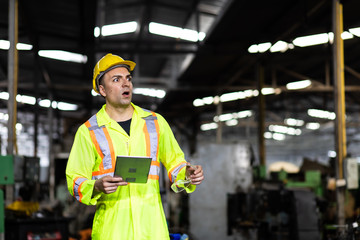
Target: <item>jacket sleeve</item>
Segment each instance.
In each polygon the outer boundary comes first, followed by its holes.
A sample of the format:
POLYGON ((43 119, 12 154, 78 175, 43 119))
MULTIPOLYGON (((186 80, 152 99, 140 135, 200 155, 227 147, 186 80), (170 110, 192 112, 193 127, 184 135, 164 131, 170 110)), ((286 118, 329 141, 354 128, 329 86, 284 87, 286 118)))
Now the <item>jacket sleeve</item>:
POLYGON ((92 172, 95 164, 95 160, 97 156, 92 143, 90 137, 89 131, 85 125, 81 125, 75 136, 74 142, 71 150, 67 164, 66 171, 67 184, 70 194, 75 197, 78 201, 87 205, 95 205, 98 198, 102 195, 99 193, 93 196, 93 192, 95 180, 92 180, 92 172))
MULTIPOLYGON (((168 176, 171 182, 175 182, 177 180, 181 179, 185 179, 186 167, 186 161, 184 157, 184 154, 175 138, 171 129, 169 125, 163 117, 159 114, 157 114, 157 117, 160 130, 159 133, 160 137, 159 138, 159 158, 167 170, 168 176)), ((186 189, 187 193, 193 192, 196 188, 196 186, 190 184, 186 189)))

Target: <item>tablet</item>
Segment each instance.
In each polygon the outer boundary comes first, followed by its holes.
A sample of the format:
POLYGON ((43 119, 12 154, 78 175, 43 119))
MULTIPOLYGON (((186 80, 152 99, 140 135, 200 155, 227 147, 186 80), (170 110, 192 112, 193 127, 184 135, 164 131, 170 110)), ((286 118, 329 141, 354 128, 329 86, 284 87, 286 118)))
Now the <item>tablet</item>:
POLYGON ((122 177, 126 182, 135 183, 147 183, 148 176, 151 163, 152 159, 149 157, 127 156, 117 156, 114 175, 122 177))

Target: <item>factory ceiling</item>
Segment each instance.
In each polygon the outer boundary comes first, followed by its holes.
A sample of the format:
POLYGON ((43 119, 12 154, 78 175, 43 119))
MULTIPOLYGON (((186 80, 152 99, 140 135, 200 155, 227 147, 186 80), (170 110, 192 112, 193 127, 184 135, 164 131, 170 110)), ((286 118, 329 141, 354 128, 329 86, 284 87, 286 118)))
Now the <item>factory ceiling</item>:
MULTIPOLYGON (((197 119, 204 122, 211 121, 217 110, 213 97, 233 92, 246 95, 246 90, 256 90, 258 86, 258 77, 262 68, 265 87, 276 88, 276 94, 266 95, 267 119, 274 122, 290 114, 301 116, 310 108, 334 111, 332 43, 331 39, 332 25, 332 0, 278 0, 272 1, 216 0, 76 0, 53 1, 46 0, 30 1, 19 0, 19 42, 31 45, 31 50, 19 50, 19 69, 18 94, 45 99, 50 99, 78 105, 81 110, 70 113, 62 112, 63 116, 67 115, 81 119, 87 117, 104 103, 100 96, 95 97, 91 95, 92 70, 96 61, 109 51, 136 62, 137 66, 134 72, 134 88, 150 88, 167 91, 164 98, 134 94, 134 102, 139 105, 160 112, 168 119, 190 121, 197 119), (174 38, 157 35, 155 25, 164 24, 207 34, 201 40, 185 39, 187 35, 174 38), (63 61, 47 58, 39 52, 45 50, 62 50, 87 56, 87 60, 79 63, 63 61), (136 22, 135 29, 129 33, 107 36, 105 27, 112 24, 136 22), (301 37, 324 33, 328 38, 324 43, 302 48, 297 41, 301 37), (293 91, 286 89, 285 84, 306 79, 310 79, 313 84, 305 89, 293 91), (209 101, 203 106, 195 107, 193 103, 197 98, 201 103, 205 98, 209 101), (280 50, 269 48, 279 42, 280 50), (94 35, 94 29, 101 29, 101 34, 94 35)), ((360 40, 355 31, 360 25, 358 14, 360 7, 360 0, 343 0, 344 31, 354 30, 349 39, 344 40, 346 99, 347 111, 354 112, 359 111, 360 71, 360 40)), ((257 98, 249 94, 246 98, 222 103, 222 112, 227 113, 257 109, 257 98)), ((9 13, 9 1, 3 0, 0 3, 0 40, 8 40, 9 13)), ((0 87, 2 92, 7 91, 7 73, 8 51, 0 48, 0 87)), ((33 105, 19 104, 20 111, 32 111, 33 105)), ((6 108, 6 101, 0 100, 0 108, 6 108)))

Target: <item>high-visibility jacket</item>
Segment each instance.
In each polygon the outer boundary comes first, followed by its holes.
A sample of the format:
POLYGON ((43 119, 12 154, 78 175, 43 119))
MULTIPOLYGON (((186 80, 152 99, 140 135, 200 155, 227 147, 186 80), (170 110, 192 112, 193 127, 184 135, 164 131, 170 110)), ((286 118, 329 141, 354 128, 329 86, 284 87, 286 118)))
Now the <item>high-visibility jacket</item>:
MULTIPOLYGON (((185 179, 186 160, 166 120, 159 114, 145 110, 133 104, 134 109, 130 129, 130 137, 118 123, 109 117, 105 110, 105 106, 78 129, 74 141, 67 164, 66 173, 69 192, 79 201, 88 205, 96 205, 96 211, 93 224, 92 239, 104 239, 143 240, 154 239, 158 240, 169 239, 169 234, 160 196, 159 183, 160 161, 167 170, 169 178, 172 182, 178 179, 185 179), (117 155, 140 156, 150 156, 152 160, 148 180, 146 184, 131 183, 126 186, 119 186, 116 192, 111 194, 93 193, 95 180, 107 175, 113 175, 117 155)), ((195 186, 190 185, 186 192, 191 192, 195 190, 195 186)))

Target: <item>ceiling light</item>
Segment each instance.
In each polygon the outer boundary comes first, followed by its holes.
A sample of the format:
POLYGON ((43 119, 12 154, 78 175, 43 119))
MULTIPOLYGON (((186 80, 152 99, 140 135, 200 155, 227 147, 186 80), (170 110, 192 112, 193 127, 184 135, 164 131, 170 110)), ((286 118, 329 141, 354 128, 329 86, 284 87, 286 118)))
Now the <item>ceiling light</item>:
POLYGON ((360 37, 360 27, 355 28, 349 29, 349 32, 358 37, 360 37))
POLYGON ((86 63, 87 61, 87 56, 76 53, 69 52, 60 50, 41 50, 38 52, 39 56, 49 58, 58 60, 74 62, 79 63, 86 63))
POLYGON ((0 99, 7 100, 9 99, 9 93, 7 92, 0 92, 0 99))
POLYGON ((241 111, 237 113, 237 118, 244 118, 252 116, 252 111, 248 110, 243 110, 245 111, 241 111))
POLYGON ((132 22, 118 23, 119 24, 104 25, 101 29, 101 35, 103 36, 107 36, 123 34, 128 33, 135 32, 137 28, 137 22, 135 21, 130 21, 132 22))
POLYGON ((251 53, 255 53, 259 52, 258 47, 258 45, 256 44, 251 45, 248 49, 248 52, 251 53))
POLYGON ((274 94, 276 92, 274 88, 262 88, 261 91, 262 94, 265 95, 274 94))
POLYGON ((232 119, 227 121, 224 123, 228 126, 236 126, 238 124, 238 120, 234 119, 232 119))
POLYGON ((329 151, 328 152, 328 157, 335 158, 337 154, 336 155, 336 151, 331 150, 329 151))
POLYGON ((265 52, 271 47, 271 43, 269 42, 264 43, 258 44, 258 51, 261 53, 265 52))
POLYGON ((193 101, 193 105, 196 107, 199 107, 205 105, 202 99, 196 99, 193 101))
POLYGON ((22 95, 18 94, 16 97, 16 100, 17 102, 26 104, 35 105, 36 101, 36 98, 31 96, 22 95))
POLYGON ((176 38, 180 38, 186 40, 195 42, 200 41, 201 41, 205 38, 206 34, 203 32, 198 32, 194 30, 188 29, 184 29, 179 27, 163 24, 152 22, 150 22, 149 27, 149 31, 150 33, 168 37, 176 38))
MULTIPOLYGON (((17 50, 30 50, 34 47, 32 45, 23 43, 17 43, 17 50)), ((9 50, 10 46, 10 42, 7 40, 0 40, 0 49, 7 50, 9 50)))
POLYGON ((303 80, 299 81, 293 82, 286 84, 286 88, 289 90, 303 89, 311 85, 311 81, 309 80, 303 80))
POLYGON ((292 118, 288 118, 284 120, 285 123, 290 126, 302 126, 304 125, 304 121, 302 120, 300 120, 292 118))
POLYGON ((101 32, 99 27, 95 27, 94 30, 94 35, 96 38, 99 37, 101 32))
POLYGON ((308 113, 309 116, 320 118, 326 119, 333 120, 336 118, 336 114, 333 112, 326 111, 322 110, 314 109, 308 109, 307 113, 308 113))
POLYGON ((160 89, 148 88, 134 88, 133 92, 134 94, 138 94, 146 96, 161 98, 164 98, 166 94, 166 91, 160 89))
POLYGON ((321 33, 323 34, 318 34, 301 37, 299 37, 293 40, 293 43, 295 46, 304 47, 321 44, 327 43, 329 40, 329 35, 326 33, 321 33))
POLYGON ((284 134, 278 133, 273 133, 272 136, 273 139, 276 140, 280 141, 285 140, 286 136, 284 134))
POLYGON ((200 127, 201 130, 204 131, 215 129, 219 126, 218 125, 217 123, 208 123, 206 124, 202 124, 200 127))
POLYGON ((270 125, 269 128, 270 131, 280 133, 291 135, 299 135, 301 134, 301 130, 299 129, 294 128, 290 127, 283 126, 279 125, 270 125))
POLYGON ((310 122, 306 124, 306 128, 312 130, 316 130, 320 128, 320 124, 315 122, 310 122))
POLYGON ((272 133, 270 132, 265 132, 264 134, 264 138, 269 139, 273 138, 272 137, 272 133))
POLYGON ((271 45, 270 52, 284 52, 289 48, 289 44, 286 42, 283 41, 280 41, 276 42, 272 47, 271 45))
POLYGON ((74 104, 72 104, 64 102, 57 102, 57 109, 65 111, 76 111, 78 109, 78 105, 74 104))

